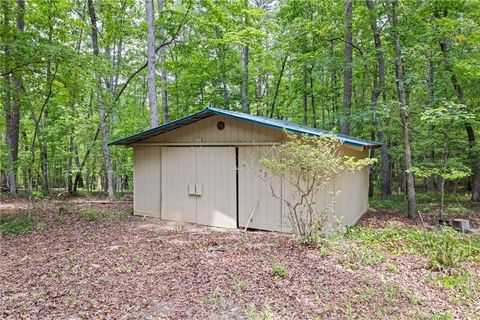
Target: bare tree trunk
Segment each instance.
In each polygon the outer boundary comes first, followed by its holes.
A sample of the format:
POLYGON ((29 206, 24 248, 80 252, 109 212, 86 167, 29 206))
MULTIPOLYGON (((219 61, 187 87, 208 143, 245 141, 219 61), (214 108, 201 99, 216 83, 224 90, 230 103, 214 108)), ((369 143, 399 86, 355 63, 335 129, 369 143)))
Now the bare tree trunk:
MULTIPOLYGON (((381 159, 380 163, 381 173, 381 189, 380 196, 383 201, 391 195, 391 175, 389 161, 388 147, 383 132, 380 128, 380 122, 376 115, 378 99, 385 89, 385 66, 384 57, 382 51, 382 45, 381 41, 380 30, 377 24, 377 16, 373 0, 366 0, 366 4, 370 14, 370 23, 376 52, 375 53, 376 64, 375 66, 373 79, 374 83, 371 95, 371 109, 373 116, 372 125, 373 123, 372 140, 375 140, 375 135, 382 144, 381 149, 381 159)), ((374 166, 372 166, 370 173, 369 196, 373 196, 373 192, 374 166)), ((374 151, 372 148, 371 156, 374 157, 374 151)))
MULTIPOLYGON (((48 149, 47 142, 40 134, 38 140, 39 141, 40 153, 40 162, 42 173, 42 195, 48 195, 50 191, 49 181, 48 166, 48 149)), ((45 94, 45 98, 50 92, 49 85, 51 82, 51 56, 47 57, 46 70, 46 77, 45 94)), ((48 104, 45 108, 43 115, 42 131, 48 127, 48 104)), ((50 25, 49 29, 48 40, 50 44, 52 42, 53 32, 53 27, 50 25)), ((41 119, 38 120, 41 121, 41 119)))
POLYGON ((330 42, 330 50, 329 50, 331 62, 331 82, 333 95, 332 98, 332 125, 335 126, 338 118, 337 115, 338 110, 337 103, 337 70, 335 64, 335 59, 334 42, 332 39, 330 42))
MULTIPOLYGON (((113 179, 112 168, 108 143, 108 135, 106 119, 105 112, 103 104, 102 82, 100 77, 96 71, 95 74, 95 78, 97 85, 97 96, 98 110, 100 121, 100 129, 102 136, 102 143, 105 163, 105 167, 107 179, 107 190, 109 198, 114 198, 115 196, 113 186, 113 179)), ((95 8, 94 10, 93 0, 88 0, 88 8, 91 21, 91 33, 93 54, 98 57, 99 55, 98 35, 96 19, 95 8)))
POLYGON ((70 195, 73 194, 73 159, 74 143, 74 139, 73 132, 70 134, 69 143, 68 165, 67 170, 67 190, 70 195))
POLYGON ((307 68, 305 62, 303 65, 303 93, 302 98, 303 106, 303 123, 306 127, 308 124, 308 103, 307 84, 307 68))
MULTIPOLYGON (((17 168, 19 141, 20 117, 20 108, 21 96, 24 91, 23 89, 21 75, 15 71, 10 74, 6 74, 5 79, 6 89, 8 86, 8 95, 5 96, 6 120, 6 141, 8 152, 8 180, 10 195, 13 197, 17 196, 17 168), (11 92, 10 89, 11 79, 15 87, 12 101, 10 96, 11 92)), ((17 7, 16 26, 19 32, 24 33, 24 16, 25 4, 24 0, 17 0, 17 7)), ((9 24, 9 12, 8 1, 4 0, 5 18, 4 22, 6 26, 9 24)), ((6 63, 5 68, 8 69, 8 58, 10 54, 10 49, 8 45, 3 48, 5 49, 6 63)))
POLYGON ((314 81, 313 74, 314 66, 312 63, 309 74, 310 80, 310 94, 312 111, 313 119, 313 127, 316 128, 317 126, 317 118, 315 106, 315 98, 314 85, 314 81))
POLYGON ((257 103, 257 115, 263 115, 263 106, 262 102, 263 92, 263 78, 261 72, 261 70, 258 70, 257 81, 256 99, 257 103))
MULTIPOLYGON (((9 188, 10 194, 14 198, 17 194, 15 161, 16 163, 15 154, 15 148, 12 137, 12 128, 13 124, 12 113, 11 86, 11 75, 9 71, 10 51, 10 47, 7 45, 4 46, 4 68, 5 72, 4 76, 5 98, 6 133, 6 141, 8 156, 8 164, 6 176, 7 184, 9 188)), ((8 30, 10 21, 9 0, 4 0, 3 3, 4 15, 4 19, 3 23, 5 32, 8 30)), ((17 141, 17 150, 16 154, 18 155, 18 138, 17 141)))
MULTIPOLYGON (((432 58, 432 54, 431 52, 427 62, 427 73, 428 95, 428 107, 433 109, 434 103, 434 71, 432 58)), ((435 189, 435 179, 432 175, 432 177, 427 177, 426 182, 426 186, 427 192, 433 192, 435 189)), ((435 156, 435 152, 433 143, 429 147, 429 152, 430 160, 434 162, 435 156)), ((433 124, 431 127, 432 133, 434 129, 435 131, 435 126, 433 124)))
POLYGON ((244 113, 250 113, 249 103, 248 98, 248 87, 249 69, 248 71, 249 65, 249 47, 247 46, 242 47, 243 63, 242 82, 241 89, 242 105, 242 109, 244 113))
MULTIPOLYGON (((227 107, 229 106, 229 99, 228 88, 226 71, 225 62, 225 46, 223 43, 218 50, 218 56, 220 60, 220 69, 222 81, 223 104, 223 105, 227 107)), ((222 39, 222 33, 220 29, 216 27, 215 31, 217 40, 218 39, 222 39)))
POLYGON ((352 70, 353 50, 352 43, 353 39, 352 32, 352 0, 346 0, 346 4, 344 16, 345 30, 344 62, 344 78, 343 85, 344 83, 343 94, 343 102, 344 116, 341 131, 344 134, 350 134, 350 121, 351 115, 352 93, 352 70))
POLYGON ((158 109, 156 91, 156 63, 155 40, 155 30, 154 15, 153 0, 145 0, 146 14, 146 18, 148 34, 147 45, 147 62, 148 74, 147 78, 148 96, 150 119, 150 127, 152 128, 157 127, 159 123, 158 118, 158 109))
MULTIPOLYGON (((416 206, 415 192, 414 177, 411 171, 412 165, 412 160, 410 144, 410 107, 407 102, 404 81, 404 74, 402 56, 402 48, 398 32, 394 32, 394 44, 396 57, 395 62, 397 83, 397 87, 400 103, 400 115, 403 132, 403 144, 405 163, 406 180, 408 208, 408 217, 415 220, 417 211, 416 206)), ((396 27, 398 23, 396 12, 397 1, 392 1, 392 11, 390 17, 391 23, 394 28, 396 27)))
POLYGON ((279 76, 277 80, 276 86, 275 88, 274 95, 271 107, 270 113, 270 117, 273 117, 276 103, 277 97, 278 97, 279 89, 284 72, 286 63, 288 58, 288 55, 285 55, 284 59, 283 59, 279 76))
MULTIPOLYGON (((166 50, 165 46, 161 46, 159 50, 159 58, 161 66, 161 91, 162 107, 162 111, 163 123, 168 122, 169 114, 168 106, 167 83, 167 71, 165 67, 165 50, 166 50)), ((158 13, 160 16, 164 8, 164 0, 157 0, 158 8, 158 13)), ((159 31, 160 41, 165 41, 165 29, 160 25, 159 31)))

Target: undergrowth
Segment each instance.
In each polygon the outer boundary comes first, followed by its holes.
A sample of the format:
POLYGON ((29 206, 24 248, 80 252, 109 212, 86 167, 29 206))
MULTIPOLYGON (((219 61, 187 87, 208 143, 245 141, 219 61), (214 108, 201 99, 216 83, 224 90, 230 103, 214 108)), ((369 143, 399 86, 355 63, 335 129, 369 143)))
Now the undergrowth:
POLYGON ((0 233, 9 234, 24 234, 29 232, 34 226, 37 221, 36 217, 32 215, 23 215, 16 217, 5 217, 0 220, 0 233))
MULTIPOLYGON (((471 214, 480 214, 480 206, 476 205, 470 201, 470 195, 465 193, 454 193, 450 192, 445 194, 446 212, 447 217, 451 216, 452 217, 465 216, 471 214)), ((378 210, 389 211, 393 211, 405 213, 407 212, 407 205, 406 196, 403 194, 393 194, 387 199, 383 200, 376 196, 369 199, 370 206, 378 210)), ((440 197, 440 193, 432 193, 420 192, 416 194, 417 208, 420 212, 435 212, 439 210, 440 197)))
POLYGON ((349 229, 346 235, 346 239, 356 242, 360 247, 380 252, 384 252, 392 255, 417 254, 427 257, 429 262, 429 267, 436 270, 449 269, 457 267, 459 262, 465 261, 480 262, 480 238, 475 236, 462 234, 447 227, 432 231, 426 231, 394 223, 390 223, 384 229, 376 229, 361 227, 357 227, 349 229))

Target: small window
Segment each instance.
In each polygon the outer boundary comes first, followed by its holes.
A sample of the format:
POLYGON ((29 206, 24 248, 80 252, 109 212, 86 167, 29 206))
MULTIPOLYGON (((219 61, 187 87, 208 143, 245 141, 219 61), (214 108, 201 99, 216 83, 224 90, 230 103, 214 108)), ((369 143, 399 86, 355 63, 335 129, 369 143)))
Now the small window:
POLYGON ((225 123, 223 121, 219 121, 218 123, 217 121, 217 129, 219 130, 223 130, 225 127, 225 123))

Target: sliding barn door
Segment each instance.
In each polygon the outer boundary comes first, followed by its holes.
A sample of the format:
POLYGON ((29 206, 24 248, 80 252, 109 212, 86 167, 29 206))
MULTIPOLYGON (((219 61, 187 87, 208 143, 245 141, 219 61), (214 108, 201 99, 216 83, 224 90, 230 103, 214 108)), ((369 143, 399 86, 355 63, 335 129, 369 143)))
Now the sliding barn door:
POLYGON ((161 215, 162 219, 174 221, 196 223, 204 225, 231 228, 237 228, 236 209, 236 169, 235 148, 231 147, 164 147, 162 153, 162 210, 161 215))
POLYGON ((192 193, 192 185, 194 189, 196 181, 196 156, 197 148, 191 147, 164 147, 162 151, 164 158, 162 158, 162 197, 161 201, 162 205, 161 218, 166 220, 195 223, 197 222, 196 196, 194 190, 192 193))
POLYGON ((229 228, 237 228, 236 209, 236 170, 235 147, 198 147, 197 150, 197 181, 196 185, 197 191, 197 224, 229 228))

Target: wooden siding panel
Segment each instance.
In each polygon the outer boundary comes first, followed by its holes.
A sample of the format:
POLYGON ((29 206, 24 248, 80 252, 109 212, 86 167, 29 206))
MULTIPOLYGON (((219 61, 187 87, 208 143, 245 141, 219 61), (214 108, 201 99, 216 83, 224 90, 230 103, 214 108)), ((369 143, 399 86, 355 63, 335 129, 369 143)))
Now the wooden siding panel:
POLYGON ((196 200, 196 195, 189 195, 189 184, 196 184, 196 155, 195 157, 196 148, 190 147, 163 147, 162 176, 162 219, 174 221, 196 223, 197 219, 196 200))
MULTIPOLYGON (((245 227, 252 212, 257 205, 257 207, 248 226, 250 228, 275 231, 282 231, 282 215, 281 200, 273 197, 269 186, 258 177, 261 169, 259 161, 267 147, 255 147, 239 147, 238 159, 239 161, 239 183, 238 187, 239 205, 239 227, 245 227)), ((274 189, 281 195, 281 184, 279 178, 274 178, 274 189)))
POLYGON ((368 175, 369 169, 366 167, 355 173, 345 174, 338 177, 335 180, 337 190, 341 191, 337 199, 336 210, 337 215, 343 217, 343 224, 347 226, 353 226, 358 220, 368 209, 368 175))
POLYGON ((197 184, 202 186, 202 195, 197 196, 197 224, 229 228, 237 228, 236 209, 236 184, 235 161, 235 147, 196 147, 197 165, 197 184))
POLYGON ((161 148, 154 146, 137 146, 133 148, 134 171, 134 213, 140 215, 146 215, 156 217, 160 217, 161 207, 160 208, 161 194, 161 148))
POLYGON ((257 125, 247 122, 220 116, 213 116, 208 118, 200 120, 196 122, 142 141, 139 143, 195 143, 199 137, 205 143, 224 143, 255 142, 280 142, 283 134, 280 130, 257 125), (224 130, 217 130, 217 122, 222 120, 225 124, 224 130))

